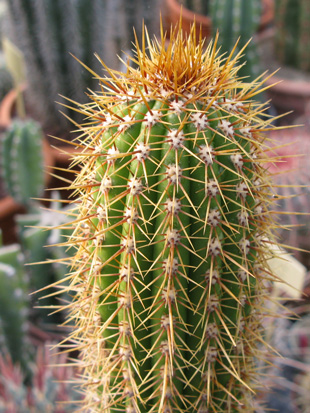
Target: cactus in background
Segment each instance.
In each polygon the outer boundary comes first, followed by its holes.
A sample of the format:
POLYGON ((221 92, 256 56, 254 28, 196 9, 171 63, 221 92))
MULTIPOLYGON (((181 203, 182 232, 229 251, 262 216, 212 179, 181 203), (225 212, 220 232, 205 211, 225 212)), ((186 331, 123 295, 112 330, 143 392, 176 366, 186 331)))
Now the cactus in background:
POLYGON ((209 0, 178 0, 181 5, 194 12, 197 13, 204 15, 208 15, 209 9, 209 0))
POLYGON ((308 0, 275 0, 275 24, 276 28, 275 39, 275 54, 278 60, 283 64, 291 66, 306 71, 310 72, 310 28, 309 24, 310 18, 310 4, 308 0))
POLYGON ((28 323, 29 306, 28 291, 28 285, 29 281, 25 275, 23 268, 23 256, 21 248, 17 243, 12 245, 0 248, 0 300, 1 304, 0 309, 1 338, 3 342, 1 343, 0 352, 3 352, 5 349, 10 352, 12 359, 15 363, 19 363, 23 370, 27 373, 27 364, 29 360, 29 354, 27 351, 27 342, 26 335, 28 323))
POLYGON ((31 198, 41 197, 44 189, 44 175, 43 152, 42 146, 43 134, 39 125, 31 119, 27 121, 14 121, 11 126, 4 134, 2 145, 2 175, 5 182, 6 190, 17 202, 29 208, 35 203, 31 198))
POLYGON ((75 294, 75 301, 63 309, 70 311, 69 322, 75 321, 76 327, 68 337, 68 347, 74 343, 79 350, 85 396, 84 410, 95 412, 200 412, 234 413, 238 411, 255 412, 253 394, 260 384, 254 360, 262 354, 256 347, 264 341, 261 335, 261 320, 268 313, 266 281, 274 279, 266 261, 272 255, 268 245, 275 243, 270 230, 277 227, 270 209, 273 202, 269 171, 263 166, 266 161, 264 129, 270 129, 270 120, 262 120, 263 106, 253 100, 264 82, 242 83, 238 75, 240 53, 223 58, 217 50, 217 40, 206 48, 193 27, 190 36, 184 39, 181 29, 171 32, 169 45, 163 35, 161 40, 148 41, 148 54, 144 43, 135 50, 136 69, 128 65, 126 74, 109 69, 109 78, 101 78, 101 92, 92 94, 92 102, 78 107, 88 121, 81 128, 80 144, 85 146, 84 153, 76 156, 75 162, 81 162, 82 166, 72 187, 79 194, 73 234, 67 244, 76 250, 68 277, 71 281, 67 291, 75 294))
POLYGON ((64 413, 66 412, 71 413, 77 410, 82 396, 77 392, 72 381, 76 375, 76 371, 70 366, 66 365, 68 359, 68 355, 51 354, 50 348, 54 343, 47 343, 45 347, 41 346, 37 348, 37 352, 35 362, 30 364, 32 375, 31 385, 25 385, 25 377, 19 367, 13 363, 10 357, 0 355, 0 413, 17 413, 21 412, 26 413, 43 412, 64 413), (55 364, 61 364, 61 367, 55 367, 55 364))
MULTIPOLYGON (((139 38, 143 20, 152 28, 157 27, 157 9, 159 5, 159 0, 136 0, 132 1, 120 0, 76 0, 57 1, 53 0, 7 0, 10 22, 8 33, 11 39, 22 51, 26 59, 27 77, 30 91, 27 96, 31 104, 46 127, 53 131, 58 127, 63 131, 68 131, 71 125, 64 116, 59 113, 59 105, 54 102, 65 102, 61 95, 80 102, 85 101, 87 88, 95 88, 93 76, 87 71, 81 71, 80 66, 70 54, 70 53, 95 70, 103 71, 94 53, 104 56, 106 62, 117 70, 122 66, 116 56, 131 50, 131 44, 134 40, 133 27, 137 28, 139 38)), ((62 110, 67 115, 77 120, 81 119, 77 113, 64 106, 62 110)))
MULTIPOLYGON (((255 35, 259 27, 262 10, 262 0, 211 0, 210 5, 210 14, 212 21, 212 27, 214 36, 219 30, 219 45, 221 45, 221 51, 229 54, 234 47, 240 36, 238 45, 235 51, 237 52, 242 49, 247 42, 255 35)), ((253 81, 259 75, 260 71, 259 58, 256 45, 253 39, 245 50, 244 55, 240 61, 247 64, 240 69, 239 74, 240 77, 245 76, 247 81, 253 81)))

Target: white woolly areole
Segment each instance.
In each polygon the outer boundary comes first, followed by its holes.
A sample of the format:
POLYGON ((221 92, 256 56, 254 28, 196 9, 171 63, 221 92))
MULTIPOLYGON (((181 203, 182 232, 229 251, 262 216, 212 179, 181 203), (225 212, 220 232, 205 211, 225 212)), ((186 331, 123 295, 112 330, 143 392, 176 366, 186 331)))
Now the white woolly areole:
MULTIPOLYGON (((212 282, 211 280, 212 285, 214 285, 218 283, 220 276, 219 278, 219 274, 218 270, 214 269, 213 268, 212 275, 212 282)), ((207 270, 204 276, 205 276, 205 280, 209 283, 211 278, 211 274, 210 270, 207 270)))
POLYGON ((212 238, 209 245, 209 254, 213 256, 218 256, 221 252, 221 243, 219 239, 217 238, 212 238))
POLYGON ((178 265, 178 260, 177 258, 173 258, 173 260, 172 260, 168 258, 164 260, 162 265, 163 269, 164 272, 171 276, 175 275, 177 273, 179 264, 178 265))
POLYGON ((164 395, 165 399, 171 399, 173 398, 173 394, 170 386, 166 386, 165 388, 165 392, 164 395))
POLYGON ((100 271, 102 267, 102 263, 100 262, 98 262, 94 264, 92 268, 92 272, 96 274, 100 273, 100 271))
POLYGON ((102 206, 98 206, 97 211, 97 218, 101 221, 105 221, 106 219, 106 211, 102 206))
POLYGON ((131 299, 131 297, 129 293, 125 293, 119 298, 119 302, 121 306, 127 308, 125 309, 130 309, 132 304, 131 299))
POLYGON ((134 239, 130 237, 128 237, 122 240, 122 246, 127 254, 130 254, 135 250, 135 246, 134 239))
POLYGON ((219 190, 217 181, 216 181, 213 179, 211 179, 207 184, 207 195, 211 196, 212 197, 216 197, 220 192, 219 190))
POLYGON ((126 281, 128 280, 128 276, 129 276, 129 280, 133 280, 134 278, 134 269, 131 267, 129 270, 127 265, 126 267, 126 265, 122 267, 120 271, 120 278, 123 282, 124 280, 126 281))
POLYGON ((219 301, 217 296, 213 294, 212 294, 208 297, 207 306, 207 310, 208 312, 212 312, 216 310, 214 309, 217 309, 219 305, 219 301))
POLYGON ((243 159, 241 154, 239 153, 235 154, 234 154, 230 156, 230 158, 233 164, 236 169, 241 169, 243 165, 243 159))
POLYGON ((169 164, 166 169, 168 177, 170 183, 175 184, 176 184, 181 180, 182 174, 182 169, 178 166, 174 164, 169 164))
POLYGON ((166 305, 170 304, 168 303, 173 303, 176 301, 177 293, 176 289, 172 286, 170 287, 164 287, 162 291, 162 298, 163 298, 166 305))
POLYGON ((112 122, 112 118, 110 114, 107 114, 105 117, 105 119, 102 123, 101 121, 101 126, 105 127, 110 125, 112 122))
POLYGON ((161 118, 160 113, 161 112, 157 112, 153 111, 154 112, 147 112, 145 115, 144 119, 146 123, 147 127, 151 127, 157 123, 160 119, 161 118))
POLYGON ((132 356, 132 352, 130 346, 125 344, 121 347, 119 352, 123 360, 128 361, 130 360, 132 356))
POLYGON ((94 147, 94 152, 97 153, 101 153, 102 151, 102 143, 100 142, 99 144, 94 147))
POLYGON ((224 135, 231 137, 234 135, 234 129, 230 122, 228 120, 224 119, 223 119, 219 121, 218 125, 219 127, 222 131, 224 135))
POLYGON ((160 350, 163 355, 168 355, 169 353, 169 344, 167 340, 163 340, 160 345, 160 350))
POLYGON ((133 207, 126 207, 126 209, 124 213, 124 217, 125 217, 128 223, 136 223, 139 218, 139 215, 137 209, 133 207))
POLYGON ((211 323, 207 325, 206 330, 206 331, 205 335, 207 339, 211 339, 217 337, 218 335, 218 329, 216 324, 215 323, 211 323))
POLYGON ((241 182, 236 185, 236 193, 239 198, 241 198, 245 199, 248 193, 248 188, 245 182, 241 182))
POLYGON ((238 221, 240 226, 247 227, 248 225, 249 213, 244 209, 242 209, 237 215, 238 221))
POLYGON ((142 185, 141 179, 131 178, 128 183, 128 187, 130 188, 130 192, 133 196, 137 196, 138 195, 142 192, 143 188, 143 183, 142 185))
POLYGON ((168 141, 171 145, 171 147, 175 149, 179 149, 182 145, 184 141, 184 135, 183 131, 179 131, 176 129, 171 129, 173 130, 169 131, 167 135, 168 141))
POLYGON ((136 156, 137 159, 140 163, 142 160, 146 160, 149 157, 150 149, 149 145, 142 143, 138 143, 135 148, 136 156))
POLYGON ((129 322, 125 320, 124 320, 120 322, 119 326, 119 330, 121 334, 127 336, 127 337, 132 335, 132 334, 129 322))
MULTIPOLYGON (((171 319, 169 315, 167 314, 163 314, 161 317, 161 327, 166 330, 170 327, 171 323, 170 324, 171 319)), ((172 317, 172 322, 174 326, 175 324, 175 319, 176 318, 172 317)))
POLYGON ((217 209, 212 209, 211 211, 210 209, 207 220, 207 224, 213 227, 215 227, 220 223, 221 219, 221 214, 219 210, 217 209))
POLYGON ((207 128, 209 124, 208 119, 205 113, 200 113, 196 112, 191 114, 191 118, 195 126, 198 130, 202 130, 207 128))
POLYGON ((241 109, 242 111, 244 104, 240 101, 235 100, 227 99, 226 100, 223 104, 224 108, 228 111, 236 111, 241 109))
POLYGON ((122 122, 118 127, 118 131, 123 131, 132 125, 128 122, 132 121, 132 119, 130 115, 127 115, 123 117, 122 122))
POLYGON ((171 101, 169 104, 173 110, 177 113, 181 113, 181 112, 184 107, 184 102, 181 100, 177 100, 179 101, 173 100, 175 101, 171 101))
POLYGON ((240 251, 241 249, 242 254, 247 255, 249 254, 250 250, 250 241, 247 239, 243 238, 239 243, 240 251))
MULTIPOLYGON (((166 365, 162 365, 160 368, 160 374, 162 378, 168 377, 170 378, 174 376, 174 369, 172 368, 170 363, 166 365)), ((168 412, 173 413, 171 409, 170 411, 170 407, 166 406, 168 407, 163 411, 166 413, 168 412)))
POLYGON ((203 145, 199 148, 198 154, 201 160, 208 166, 213 164, 215 156, 214 155, 213 149, 211 146, 203 145))
POLYGON ((251 129, 250 127, 244 127, 239 129, 239 133, 245 136, 246 137, 250 138, 252 136, 251 129))
POLYGON ((238 277, 242 280, 243 284, 247 279, 248 277, 248 273, 245 270, 241 269, 239 269, 238 272, 238 277))
POLYGON ((217 349, 213 346, 209 346, 206 350, 205 354, 206 360, 209 363, 213 363, 217 360, 216 359, 218 353, 217 349))
POLYGON ((109 177, 105 177, 101 182, 101 191, 105 193, 107 192, 111 189, 112 183, 112 179, 109 177))
POLYGON ((115 159, 120 153, 118 149, 114 147, 110 147, 112 148, 109 148, 107 152, 106 159, 108 163, 112 163, 115 162, 115 159))
POLYGON ((181 237, 179 233, 176 229, 172 229, 166 234, 166 238, 168 246, 175 245, 179 244, 181 239, 181 237))
POLYGON ((263 215, 263 207, 261 205, 257 205, 254 209, 254 212, 255 214, 260 216, 263 215))
POLYGON ((171 214, 175 215, 175 216, 179 214, 181 210, 182 205, 180 200, 176 198, 175 199, 171 199, 167 200, 166 204, 166 208, 165 208, 168 213, 171 214))

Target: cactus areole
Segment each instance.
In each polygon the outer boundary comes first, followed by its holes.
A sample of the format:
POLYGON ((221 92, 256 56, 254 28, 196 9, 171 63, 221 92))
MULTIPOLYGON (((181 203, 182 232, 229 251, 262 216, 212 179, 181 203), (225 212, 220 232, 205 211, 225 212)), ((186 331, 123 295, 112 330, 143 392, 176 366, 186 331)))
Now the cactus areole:
POLYGON ((266 281, 273 277, 266 269, 269 255, 268 243, 273 242, 269 229, 275 226, 270 209, 272 194, 268 172, 264 167, 266 160, 263 130, 269 128, 270 121, 262 116, 263 108, 251 99, 263 87, 261 79, 250 84, 238 78, 238 55, 222 56, 216 46, 216 41, 205 47, 195 30, 186 38, 178 27, 172 34, 168 45, 163 34, 160 40, 150 41, 146 33, 141 46, 136 46, 133 68, 128 63, 127 74, 108 70, 108 76, 100 78, 101 91, 91 93, 91 102, 78 108, 85 116, 85 124, 81 125, 79 144, 84 150, 75 158, 82 166, 73 185, 79 198, 79 204, 73 224, 75 229, 68 243, 77 248, 68 277, 75 299, 67 306, 71 313, 68 319, 76 325, 68 339, 70 347, 74 342, 80 351, 81 382, 85 393, 84 411, 117 413, 182 412, 254 412, 254 396, 260 382, 255 366, 260 353, 256 348, 264 342, 261 336, 261 321, 266 312, 266 281))

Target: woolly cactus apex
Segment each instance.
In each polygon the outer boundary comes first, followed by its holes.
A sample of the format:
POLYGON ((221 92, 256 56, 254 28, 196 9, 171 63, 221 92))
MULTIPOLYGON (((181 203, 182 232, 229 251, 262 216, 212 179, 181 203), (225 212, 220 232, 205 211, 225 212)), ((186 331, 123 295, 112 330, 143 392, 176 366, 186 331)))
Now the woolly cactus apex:
POLYGON ((74 342, 79 350, 85 394, 85 411, 117 413, 176 412, 255 412, 253 396, 260 382, 253 358, 261 356, 256 347, 264 342, 261 336, 261 319, 268 311, 266 305, 266 279, 273 279, 266 262, 270 255, 268 244, 273 239, 270 231, 275 225, 269 210, 272 199, 269 175, 264 166, 266 159, 263 130, 269 128, 269 121, 262 120, 262 107, 251 99, 260 91, 262 81, 243 84, 238 77, 238 57, 232 52, 226 59, 217 53, 216 40, 205 48, 193 28, 187 39, 179 29, 172 32, 169 45, 164 36, 159 40, 150 41, 147 35, 148 54, 144 40, 141 48, 137 45, 134 61, 136 68, 128 66, 126 74, 109 70, 110 79, 101 78, 102 92, 92 94, 92 103, 78 107, 88 119, 81 129, 80 144, 86 149, 75 159, 83 164, 73 185, 79 198, 74 231, 68 244, 77 249, 72 261, 69 291, 74 292, 76 300, 67 307, 76 326, 68 339, 70 347, 74 342))

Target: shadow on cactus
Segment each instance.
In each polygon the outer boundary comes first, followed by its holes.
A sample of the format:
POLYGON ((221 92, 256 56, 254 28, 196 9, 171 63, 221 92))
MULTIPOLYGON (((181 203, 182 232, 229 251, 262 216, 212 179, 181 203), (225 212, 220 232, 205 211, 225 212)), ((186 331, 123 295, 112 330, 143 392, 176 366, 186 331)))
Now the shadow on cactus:
POLYGON ((178 27, 171 34, 168 45, 163 34, 160 40, 144 40, 141 47, 137 46, 134 60, 135 68, 128 65, 126 74, 110 70, 108 78, 99 78, 102 92, 90 94, 91 102, 77 107, 86 116, 78 143, 84 151, 75 157, 73 164, 83 164, 72 186, 78 196, 76 218, 70 225, 76 227, 67 245, 75 248, 70 274, 70 285, 64 289, 75 296, 73 303, 64 308, 70 311, 68 321, 75 326, 67 339, 68 346, 74 345, 80 352, 78 363, 82 371, 85 411, 102 412, 200 412, 255 412, 255 393, 261 385, 254 358, 261 358, 260 346, 264 344, 261 321, 269 312, 267 283, 277 278, 269 270, 267 261, 273 254, 269 246, 276 243, 271 231, 277 227, 272 210, 274 192, 268 170, 264 166, 268 160, 266 131, 270 129, 271 119, 261 120, 264 106, 252 100, 264 87, 262 77, 251 83, 243 83, 238 77, 239 59, 244 50, 223 57, 217 50, 217 38, 206 47, 193 28, 187 39, 178 27))

